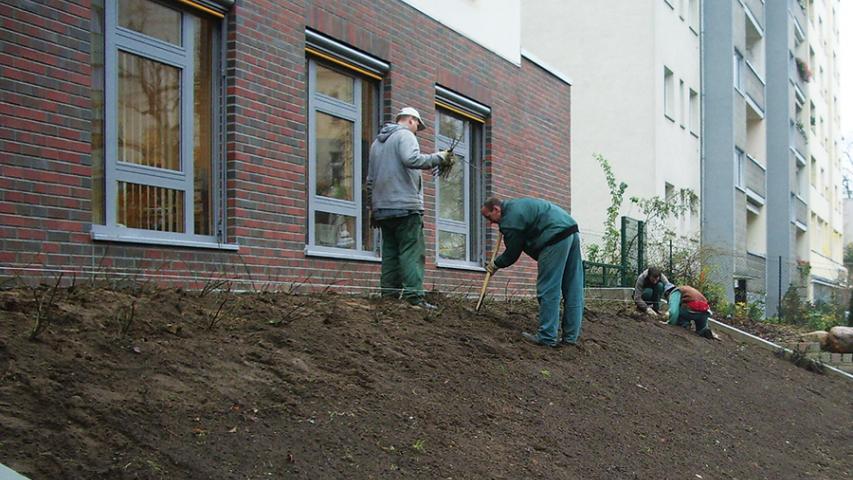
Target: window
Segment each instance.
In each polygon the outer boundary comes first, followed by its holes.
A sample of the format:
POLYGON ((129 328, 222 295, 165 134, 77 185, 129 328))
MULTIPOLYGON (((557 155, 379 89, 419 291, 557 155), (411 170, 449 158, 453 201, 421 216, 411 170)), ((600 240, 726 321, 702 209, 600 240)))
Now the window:
POLYGON ((666 67, 664 67, 664 112, 666 117, 674 121, 675 97, 674 73, 666 67))
POLYGON ((214 16, 181 9, 175 4, 163 4, 148 0, 108 0, 94 2, 96 17, 92 23, 93 51, 93 237, 97 239, 196 246, 208 246, 224 242, 222 161, 217 140, 221 127, 220 41, 221 31, 220 20, 214 16))
POLYGON ((689 11, 688 13, 689 17, 688 21, 691 29, 694 33, 698 35, 699 31, 699 18, 700 14, 699 9, 699 0, 689 0, 689 11))
POLYGON ((733 83, 736 90, 742 91, 742 79, 743 57, 741 53, 735 49, 733 59, 733 83))
POLYGON ((685 128, 687 121, 685 89, 685 84, 683 80, 679 80, 679 122, 682 128, 685 128))
POLYGON ((484 229, 478 209, 484 198, 482 172, 484 121, 490 113, 489 108, 443 87, 436 85, 436 147, 440 150, 452 147, 458 161, 447 178, 435 177, 436 205, 436 263, 441 267, 479 268, 482 263, 484 229))
POLYGON ((378 126, 378 83, 348 70, 309 57, 308 65, 309 85, 309 179, 308 250, 314 253, 340 254, 355 253, 377 257, 377 245, 368 218, 370 207, 362 193, 366 180, 370 145, 376 135, 378 126))
POLYGON ((817 168, 816 159, 812 157, 811 159, 810 178, 810 183, 812 187, 816 188, 818 187, 817 182, 817 168))
POLYGON ((745 188, 744 187, 744 152, 736 146, 734 156, 735 180, 735 186, 741 189, 745 188))
POLYGON ((700 121, 700 115, 699 98, 698 93, 691 89, 689 91, 689 128, 690 132, 698 136, 700 121))
POLYGON ((365 260, 379 260, 379 245, 377 232, 370 226, 370 209, 365 192, 370 146, 378 131, 380 114, 379 84, 390 67, 388 63, 352 48, 320 33, 305 29, 308 81, 308 176, 307 181, 308 203, 306 255, 365 260))

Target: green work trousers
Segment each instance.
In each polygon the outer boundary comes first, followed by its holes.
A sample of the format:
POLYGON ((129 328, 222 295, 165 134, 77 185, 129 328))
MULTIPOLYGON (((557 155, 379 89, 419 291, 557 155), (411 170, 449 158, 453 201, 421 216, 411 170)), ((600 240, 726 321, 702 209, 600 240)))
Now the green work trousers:
POLYGON ((664 285, 662 281, 658 281, 653 287, 649 288, 644 288, 642 294, 642 299, 648 304, 652 307, 655 312, 659 312, 660 304, 660 300, 664 292, 664 285))
POLYGON ((538 339, 544 344, 555 344, 559 341, 558 330, 562 325, 562 342, 570 344, 576 343, 581 331, 584 302, 584 292, 583 288, 584 276, 579 234, 575 233, 557 243, 545 247, 538 256, 537 297, 539 304, 539 324, 538 339), (561 298, 564 302, 561 322, 560 310, 561 298))
POLYGON ((413 303, 423 298, 424 294, 423 284, 425 260, 425 244, 423 232, 423 220, 421 214, 412 214, 407 216, 387 219, 378 221, 382 234, 382 260, 380 284, 382 296, 399 297, 402 290, 402 297, 413 303))
POLYGON ((675 290, 670 294, 669 301, 669 324, 681 326, 685 328, 689 328, 691 323, 695 324, 695 332, 701 335, 708 328, 708 320, 710 316, 708 312, 696 312, 685 308, 681 308, 681 291, 675 290))

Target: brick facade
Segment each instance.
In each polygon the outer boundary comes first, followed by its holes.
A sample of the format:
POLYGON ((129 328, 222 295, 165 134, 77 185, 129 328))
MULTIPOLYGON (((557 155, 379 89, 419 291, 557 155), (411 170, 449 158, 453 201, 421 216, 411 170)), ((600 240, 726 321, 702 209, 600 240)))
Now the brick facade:
MULTIPOLYGON (((91 96, 90 23, 93 14, 88 2, 47 2, 1 0, 0 90, 0 265, 3 276, 19 274, 26 276, 62 269, 85 277, 95 271, 149 274, 165 281, 185 282, 224 274, 253 280, 257 286, 269 282, 303 282, 358 287, 377 287, 379 263, 310 257, 303 253, 307 237, 307 71, 305 33, 306 26, 392 64, 391 71, 383 80, 383 120, 405 104, 418 108, 429 126, 435 119, 435 83, 491 107, 492 113, 485 126, 486 148, 484 162, 486 192, 504 197, 538 196, 568 208, 570 204, 570 87, 524 57, 519 67, 399 1, 238 1, 227 16, 226 167, 227 241, 240 244, 240 252, 94 241, 88 234, 92 220, 91 96)), ((476 292, 483 273, 435 267, 435 216, 432 180, 425 173, 427 258, 426 288, 446 291, 469 287, 476 292)), ((535 264, 525 257, 518 265, 497 275, 495 285, 510 281, 510 291, 528 293, 535 276, 535 264)), ((434 151, 433 128, 418 137, 424 152, 434 151)))

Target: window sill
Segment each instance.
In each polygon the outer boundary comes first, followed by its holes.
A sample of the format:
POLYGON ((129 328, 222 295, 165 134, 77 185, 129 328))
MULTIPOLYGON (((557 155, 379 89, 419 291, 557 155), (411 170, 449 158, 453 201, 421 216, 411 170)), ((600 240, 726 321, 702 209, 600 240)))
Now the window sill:
POLYGON ((239 244, 216 243, 213 238, 195 235, 188 235, 165 232, 151 232, 144 230, 115 227, 109 227, 102 225, 92 225, 90 234, 93 240, 98 241, 131 243, 151 245, 183 247, 235 251, 239 250, 239 244))
POLYGON ((667 113, 664 113, 665 118, 669 120, 674 123, 676 123, 676 120, 671 116, 667 113))
POLYGON ((691 129, 690 134, 696 138, 698 139, 699 138, 699 134, 691 129))
POLYGON ((437 268, 463 270, 480 272, 484 272, 486 271, 484 267, 480 265, 474 263, 464 262, 457 262, 446 260, 438 260, 436 263, 437 268))
POLYGON ((376 255, 371 252, 362 252, 325 247, 315 246, 306 246, 304 250, 304 254, 309 257, 331 258, 341 260, 364 261, 368 262, 381 263, 381 257, 376 255))

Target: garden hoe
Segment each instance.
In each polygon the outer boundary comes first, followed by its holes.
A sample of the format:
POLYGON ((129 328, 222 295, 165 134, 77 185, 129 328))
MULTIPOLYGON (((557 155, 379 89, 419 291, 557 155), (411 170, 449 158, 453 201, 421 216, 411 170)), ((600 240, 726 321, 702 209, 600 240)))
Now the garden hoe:
MULTIPOLYGON (((492 274, 487 271, 484 281, 480 294, 478 302, 475 309, 478 313, 481 308, 488 285, 492 274)), ((502 233, 499 232, 496 243, 491 256, 491 262, 494 262, 501 244, 502 238, 502 233)))

